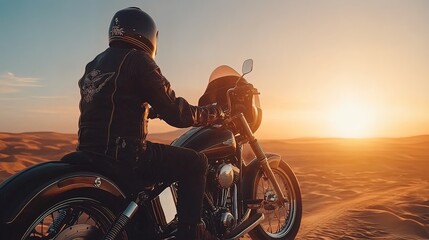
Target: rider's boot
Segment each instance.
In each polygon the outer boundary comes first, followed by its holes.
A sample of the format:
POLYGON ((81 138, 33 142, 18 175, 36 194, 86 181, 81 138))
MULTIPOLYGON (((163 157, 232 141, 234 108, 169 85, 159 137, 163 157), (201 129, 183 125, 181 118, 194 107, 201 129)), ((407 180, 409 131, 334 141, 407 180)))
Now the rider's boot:
POLYGON ((213 235, 205 228, 204 224, 198 224, 196 227, 196 235, 195 239, 202 240, 220 240, 220 239, 213 235))
POLYGON ((213 235, 205 228, 204 224, 199 223, 201 224, 184 226, 179 227, 179 229, 177 237, 178 240, 220 240, 220 239, 213 235))

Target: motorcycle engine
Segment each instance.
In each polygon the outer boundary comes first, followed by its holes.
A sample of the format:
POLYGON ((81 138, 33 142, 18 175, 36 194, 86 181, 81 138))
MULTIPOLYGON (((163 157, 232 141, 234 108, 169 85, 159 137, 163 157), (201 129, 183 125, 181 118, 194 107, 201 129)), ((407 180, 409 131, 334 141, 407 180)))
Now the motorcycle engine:
POLYGON ((219 165, 217 169, 217 171, 216 178, 218 183, 221 188, 229 188, 238 178, 240 170, 236 167, 229 163, 224 163, 220 165, 219 165))

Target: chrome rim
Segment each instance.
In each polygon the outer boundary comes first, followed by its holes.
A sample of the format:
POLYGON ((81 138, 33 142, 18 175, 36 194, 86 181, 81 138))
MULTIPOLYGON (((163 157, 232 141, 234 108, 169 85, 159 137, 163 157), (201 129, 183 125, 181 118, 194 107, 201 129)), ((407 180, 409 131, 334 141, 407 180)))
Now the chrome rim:
POLYGON ((276 179, 280 186, 287 201, 283 205, 279 204, 278 199, 272 184, 267 177, 263 173, 259 176, 255 185, 256 187, 256 199, 263 199, 261 207, 256 211, 263 213, 265 217, 260 226, 267 235, 274 238, 281 238, 287 235, 291 231, 296 217, 297 205, 296 197, 291 180, 285 172, 280 168, 273 168, 272 170, 276 179))
POLYGON ((114 217, 111 211, 104 207, 99 202, 92 199, 84 198, 74 198, 72 199, 68 199, 52 206, 39 216, 29 227, 21 239, 24 240, 48 239, 69 240, 74 239, 83 240, 99 238, 105 234, 108 230, 113 221, 114 217))

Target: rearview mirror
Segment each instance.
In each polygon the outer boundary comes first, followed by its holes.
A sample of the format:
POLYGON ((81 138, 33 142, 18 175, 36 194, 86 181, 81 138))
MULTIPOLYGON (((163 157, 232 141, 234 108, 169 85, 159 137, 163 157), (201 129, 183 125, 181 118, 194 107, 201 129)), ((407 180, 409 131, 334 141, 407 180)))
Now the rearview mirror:
POLYGON ((252 71, 253 67, 253 59, 248 59, 244 61, 242 68, 242 72, 243 76, 246 74, 250 73, 252 71))

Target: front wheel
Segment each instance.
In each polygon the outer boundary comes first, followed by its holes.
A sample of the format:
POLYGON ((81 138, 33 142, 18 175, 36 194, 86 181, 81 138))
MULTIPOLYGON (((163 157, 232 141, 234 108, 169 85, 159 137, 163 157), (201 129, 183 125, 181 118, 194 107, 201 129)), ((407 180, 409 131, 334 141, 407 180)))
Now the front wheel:
POLYGON ((302 214, 302 202, 300 188, 296 176, 288 165, 280 159, 272 159, 269 163, 284 195, 286 200, 284 204, 280 204, 276 193, 271 182, 261 169, 254 180, 253 189, 253 195, 254 199, 263 200, 261 205, 257 210, 252 210, 253 214, 257 212, 263 213, 265 218, 261 224, 249 233, 252 239, 263 239, 268 240, 273 239, 290 240, 294 239, 298 232, 300 225, 302 214))

